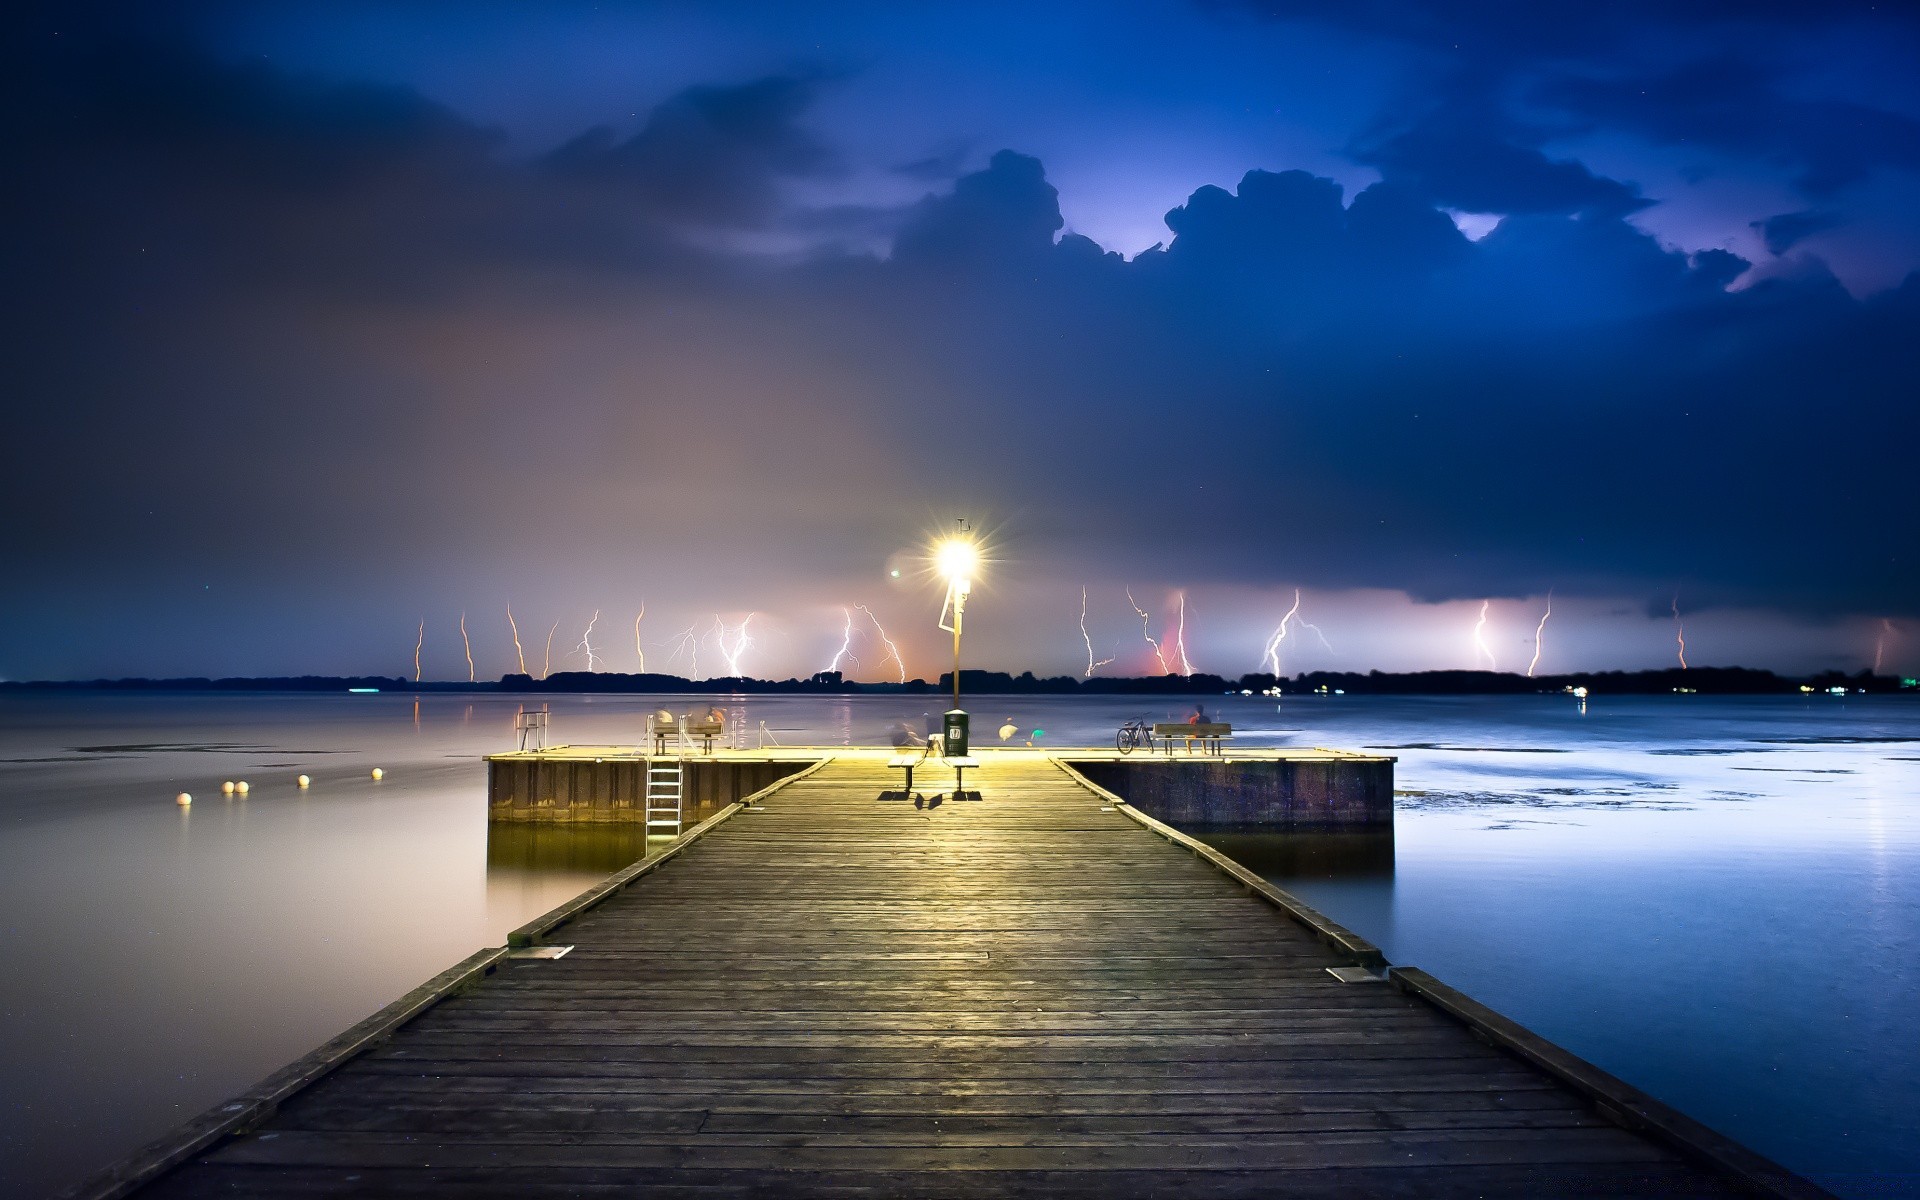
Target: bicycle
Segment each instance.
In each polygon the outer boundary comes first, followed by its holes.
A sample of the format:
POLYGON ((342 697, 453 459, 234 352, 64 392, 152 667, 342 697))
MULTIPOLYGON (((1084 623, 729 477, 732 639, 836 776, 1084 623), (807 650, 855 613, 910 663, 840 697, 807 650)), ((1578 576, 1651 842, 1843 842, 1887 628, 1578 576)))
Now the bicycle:
POLYGON ((1122 755, 1130 753, 1136 748, 1145 747, 1150 753, 1155 745, 1150 725, 1143 720, 1135 719, 1127 722, 1121 726, 1116 735, 1116 747, 1122 755))

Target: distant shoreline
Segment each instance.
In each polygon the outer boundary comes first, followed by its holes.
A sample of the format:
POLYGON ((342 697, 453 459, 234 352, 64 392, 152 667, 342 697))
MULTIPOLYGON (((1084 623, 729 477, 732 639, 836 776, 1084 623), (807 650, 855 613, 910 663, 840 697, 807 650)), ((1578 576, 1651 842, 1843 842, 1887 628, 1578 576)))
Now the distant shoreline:
MULTIPOLYGON (((1371 672, 1362 673, 1310 672, 1288 678, 1258 673, 1231 679, 1215 675, 1082 678, 967 670, 960 672, 963 692, 977 694, 1088 695, 1181 695, 1262 694, 1277 686, 1281 695, 1333 694, 1378 695, 1519 695, 1564 693, 1582 687, 1591 695, 1769 695, 1824 694, 1838 687, 1848 693, 1920 695, 1916 680, 1862 671, 1852 675, 1833 672, 1794 678, 1759 669, 1697 667, 1630 672, 1587 672, 1534 677, 1489 671, 1371 672)), ((270 692, 332 693, 353 690, 403 694, 656 694, 715 693, 825 695, 936 695, 952 690, 950 673, 933 682, 917 679, 899 683, 849 681, 836 672, 776 681, 734 676, 694 680, 672 675, 577 671, 555 673, 543 680, 519 673, 476 682, 414 681, 402 677, 330 676, 147 679, 138 678, 61 681, 0 681, 0 694, 32 691, 199 692, 253 693, 270 692)))

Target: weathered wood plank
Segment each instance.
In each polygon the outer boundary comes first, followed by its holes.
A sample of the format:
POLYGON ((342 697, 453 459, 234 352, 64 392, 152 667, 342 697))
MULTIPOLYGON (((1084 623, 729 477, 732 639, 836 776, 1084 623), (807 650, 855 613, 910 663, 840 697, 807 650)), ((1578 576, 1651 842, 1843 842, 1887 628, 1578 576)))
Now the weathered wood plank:
POLYGON ((895 777, 876 764, 844 759, 781 783, 751 814, 737 807, 671 855, 626 872, 515 935, 520 942, 553 935, 575 946, 564 959, 507 963, 487 984, 437 1006, 288 1102, 251 1132, 222 1142, 152 1185, 154 1197, 244 1194, 806 1196, 1468 1196, 1746 1194, 1740 1181, 1617 1124, 1582 1091, 1494 1046, 1418 994, 1335 982, 1324 967, 1378 958, 1367 944, 1209 849, 1110 804, 1043 758, 990 759, 977 775, 986 800, 923 811, 874 799, 895 777))

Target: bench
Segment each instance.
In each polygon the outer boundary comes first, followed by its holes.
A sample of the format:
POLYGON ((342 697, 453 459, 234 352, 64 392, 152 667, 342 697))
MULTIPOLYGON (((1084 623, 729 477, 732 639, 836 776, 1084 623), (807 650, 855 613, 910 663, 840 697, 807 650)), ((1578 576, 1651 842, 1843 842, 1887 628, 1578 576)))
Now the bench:
POLYGON ((700 739, 703 753, 711 754, 715 741, 724 735, 723 723, 693 722, 682 719, 678 721, 661 721, 656 717, 649 718, 649 732, 654 743, 656 755, 665 755, 668 739, 677 739, 682 733, 689 739, 700 739))
POLYGON ((981 797, 978 791, 967 792, 964 788, 964 770, 981 765, 978 758, 968 756, 966 757, 943 757, 941 761, 955 770, 956 780, 953 796, 954 801, 979 801, 981 797))
POLYGON ((1164 741, 1167 755, 1171 756, 1175 740, 1184 741, 1188 752, 1192 754, 1196 741, 1208 753, 1219 754, 1223 752, 1223 742, 1232 738, 1232 726, 1228 723, 1182 723, 1156 723, 1153 727, 1153 736, 1164 741))
POLYGON ((884 791, 879 797, 882 801, 916 799, 913 778, 915 769, 925 763, 936 761, 954 769, 956 780, 952 798, 957 801, 969 800, 976 801, 981 798, 978 791, 967 792, 964 788, 964 770, 980 766, 980 760, 973 757, 935 757, 929 749, 919 753, 896 754, 889 758, 887 767, 904 771, 904 789, 884 791))
POLYGON ((904 787, 898 791, 890 790, 883 792, 879 798, 883 800, 906 800, 915 797, 913 776, 915 769, 922 763, 928 761, 930 756, 927 750, 916 753, 904 753, 896 754, 889 759, 887 764, 889 768, 904 770, 904 787))

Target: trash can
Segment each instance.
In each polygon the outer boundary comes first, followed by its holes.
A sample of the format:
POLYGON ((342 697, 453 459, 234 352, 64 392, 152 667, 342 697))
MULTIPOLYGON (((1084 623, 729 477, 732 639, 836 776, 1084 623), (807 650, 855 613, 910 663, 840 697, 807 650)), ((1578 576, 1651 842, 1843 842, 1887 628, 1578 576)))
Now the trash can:
POLYGON ((967 757, 969 753, 969 714, 965 711, 957 708, 944 713, 943 730, 943 744, 945 756, 951 758, 967 757))

